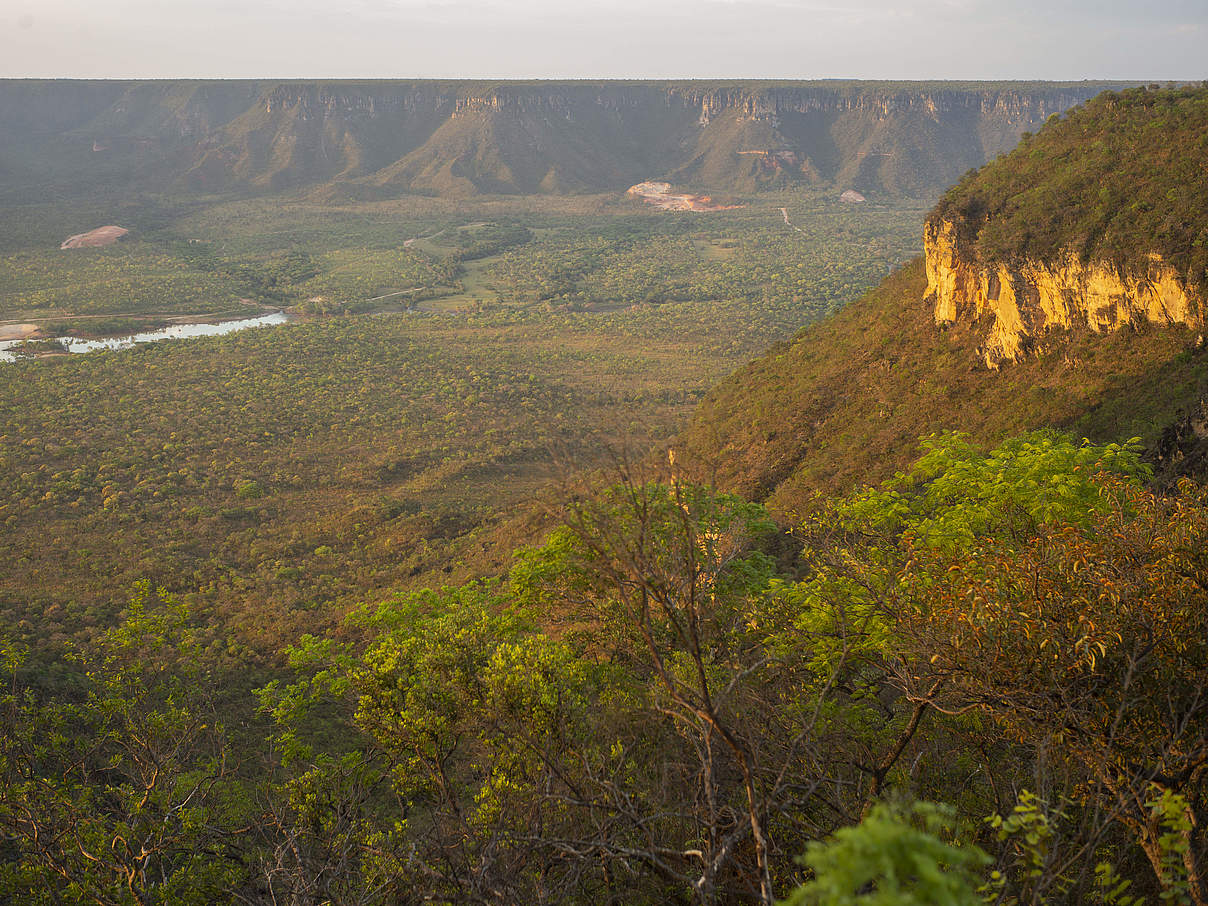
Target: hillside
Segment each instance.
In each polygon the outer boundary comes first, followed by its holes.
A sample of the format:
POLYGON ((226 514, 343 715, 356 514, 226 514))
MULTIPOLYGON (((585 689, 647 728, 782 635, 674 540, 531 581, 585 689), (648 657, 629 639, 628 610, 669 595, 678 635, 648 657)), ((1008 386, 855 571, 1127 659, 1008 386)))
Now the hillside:
POLYGON ((459 196, 483 193, 564 193, 618 191, 642 180, 662 178, 691 187, 738 192, 799 186, 858 190, 870 198, 933 197, 962 173, 1016 144, 1019 134, 1108 87, 1104 83, 676 82, 100 82, 0 80, 0 190, 19 200, 49 188, 68 194, 103 184, 144 190, 267 191, 331 184, 355 198, 411 193, 459 196))
POLYGON ((919 436, 954 428, 989 443, 1030 427, 1055 426, 1098 440, 1140 436, 1151 449, 1173 455, 1179 419, 1185 420, 1183 446, 1196 440, 1185 413, 1196 411, 1208 377, 1208 356, 1201 347, 1202 303, 1195 278, 1200 246, 1180 250, 1173 227, 1144 241, 1142 230, 1150 221, 1178 222, 1182 236, 1204 235, 1203 193, 1167 191, 1171 159, 1201 175, 1208 153, 1201 122, 1208 89, 1111 94, 1047 126, 1022 149, 967 179, 940 203, 927 222, 927 256, 908 265, 863 298, 738 372, 708 395, 685 438, 685 447, 724 484, 786 512, 804 506, 813 490, 835 491, 884 477, 914 457, 919 436), (1131 199, 1086 248, 1089 261, 1108 259, 1113 236, 1132 235, 1130 258, 1104 262, 1096 278, 1055 286, 1044 277, 1069 266, 1068 243, 1094 215, 1097 194, 1069 194, 1069 168, 1033 164, 1059 148, 1107 192, 1121 190, 1094 149, 1102 143, 1129 162, 1122 179, 1132 179, 1131 199), (1029 199, 1064 198, 1043 216, 1066 225, 1055 242, 1022 230, 1010 251, 983 252, 977 238, 1013 234, 996 219, 1017 217, 1029 199), (1022 325, 1030 331, 1014 356, 1002 355, 1001 337, 1022 325), (1161 117, 1164 141, 1150 144, 1136 122, 1161 117), (965 236, 966 246, 937 248, 936 235, 965 236), (1092 150, 1086 162, 1074 149, 1075 134, 1085 134, 1092 150), (958 212, 983 211, 977 230, 958 212), (1109 275, 1117 281, 1096 297, 1086 289, 1102 288, 1109 275), (1164 276, 1152 256, 1163 256, 1164 276))
POLYGON ((1176 90, 1106 93, 1063 120, 1059 118, 998 163, 966 178, 944 196, 925 226, 929 297, 934 297, 936 322, 951 323, 968 312, 994 321, 981 351, 987 366, 1018 359, 1051 332, 1082 323, 1096 330, 1113 330, 1139 319, 1155 323, 1202 324, 1208 268, 1208 87, 1176 90))
POLYGON ((961 235, 987 263, 1054 258, 1071 250, 1083 261, 1109 262, 1139 270, 1151 254, 1160 255, 1184 280, 1201 289, 1208 283, 1208 170, 1208 85, 1158 91, 1140 88, 1101 94, 1063 118, 1057 117, 1036 136, 1026 135, 1020 145, 994 165, 968 175, 943 196, 931 219, 959 223, 961 235))

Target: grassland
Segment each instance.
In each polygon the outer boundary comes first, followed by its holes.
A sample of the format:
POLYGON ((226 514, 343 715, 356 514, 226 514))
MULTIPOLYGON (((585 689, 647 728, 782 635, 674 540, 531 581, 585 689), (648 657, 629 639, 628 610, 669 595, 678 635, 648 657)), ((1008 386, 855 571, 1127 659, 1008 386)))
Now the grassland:
POLYGON ((239 629, 236 635, 260 651, 339 616, 349 604, 400 587, 433 584, 497 570, 538 518, 537 500, 570 471, 599 466, 621 447, 641 449, 670 437, 713 383, 874 282, 916 245, 921 210, 849 207, 822 198, 776 197, 717 214, 658 214, 610 196, 553 199, 492 199, 465 206, 428 198, 348 207, 301 199, 134 206, 119 212, 133 239, 108 248, 59 251, 55 238, 70 218, 55 206, 18 209, 0 266, 0 320, 32 320, 57 333, 282 305, 305 314, 287 326, 201 340, 1 366, 0 408, 0 605, 17 635, 53 642, 97 632, 141 578, 164 584, 239 629), (786 229, 777 208, 786 203, 805 233, 786 229))

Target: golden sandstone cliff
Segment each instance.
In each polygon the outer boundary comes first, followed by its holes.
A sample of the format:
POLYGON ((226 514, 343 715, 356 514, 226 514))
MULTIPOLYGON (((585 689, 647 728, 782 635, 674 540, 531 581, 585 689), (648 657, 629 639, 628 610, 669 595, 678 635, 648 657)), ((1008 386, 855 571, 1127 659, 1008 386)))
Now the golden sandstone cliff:
POLYGON ((990 320, 990 330, 980 350, 987 366, 993 368, 1018 360, 1048 332, 1084 326, 1095 332, 1113 331, 1130 324, 1146 321, 1158 325, 1179 324, 1198 329, 1204 325, 1204 300, 1156 253, 1140 266, 1122 267, 1110 262, 1084 262, 1072 249, 1049 261, 1029 260, 1013 264, 983 261, 956 222, 934 217, 924 225, 924 246, 927 282, 926 302, 933 304, 935 322, 941 326, 961 320, 990 320))

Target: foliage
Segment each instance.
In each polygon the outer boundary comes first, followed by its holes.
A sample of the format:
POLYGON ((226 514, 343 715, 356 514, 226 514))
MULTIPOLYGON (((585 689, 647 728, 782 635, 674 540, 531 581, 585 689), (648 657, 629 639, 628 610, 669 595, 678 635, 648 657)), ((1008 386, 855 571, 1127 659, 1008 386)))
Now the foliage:
POLYGON ((1158 88, 1105 92, 1061 118, 1051 120, 1034 136, 1027 136, 1013 152, 965 178, 944 196, 934 214, 961 220, 986 260, 1053 259, 1060 251, 1073 250, 1085 261, 1108 259, 1144 274, 1149 253, 1161 254, 1191 286, 1208 286, 1208 213, 1204 200, 1208 192, 1204 163, 1208 149, 1208 87, 1158 88))
MULTIPOLYGON (((1109 483, 1115 501, 1089 532, 1071 524, 1042 526, 1026 544, 1005 544, 993 537, 973 544, 956 559, 915 548, 910 568, 886 600, 903 647, 915 664, 910 682, 944 689, 934 699, 942 709, 984 711, 1016 738, 1086 772, 1083 802, 1094 802, 1129 829, 1168 891, 1174 880, 1164 865, 1161 822, 1151 806, 1156 790, 1187 797, 1186 852, 1192 852, 1203 821, 1193 812, 1208 779, 1208 701, 1204 697, 1208 663, 1208 606, 1202 585, 1206 503, 1202 491, 1189 486, 1173 501, 1109 483)), ((1193 855, 1186 871, 1196 878, 1193 855)))
POLYGON ((784 906, 857 906, 976 906, 983 901, 977 893, 978 871, 990 858, 975 847, 960 847, 945 842, 940 835, 952 823, 951 809, 920 802, 907 806, 888 802, 878 804, 859 825, 838 830, 830 840, 814 842, 808 847, 802 862, 812 870, 815 877, 788 897, 784 906))
POLYGON ((1120 476, 1134 488, 1152 472, 1141 460, 1140 440, 1135 438, 1125 444, 1096 445, 1085 440, 1080 444, 1055 431, 1038 431, 1012 438, 987 453, 977 448, 966 435, 951 433, 924 438, 920 443, 923 452, 910 469, 848 499, 837 508, 836 517, 848 531, 907 536, 919 544, 951 551, 967 548, 977 537, 1030 538, 1041 524, 1055 522, 1077 524, 1087 528, 1109 513, 1115 500, 1098 476, 1106 472, 1120 476))
MULTIPOLYGON (((13 852, 0 867, 0 894, 27 903, 172 904, 211 903, 236 884, 243 873, 236 850, 237 828, 247 816, 231 749, 207 695, 207 682, 183 609, 146 585, 129 604, 126 619, 91 646, 73 651, 81 688, 59 696, 18 681, 0 698, 0 827, 13 852)), ((10 660, 5 672, 20 668, 10 660)))
MULTIPOLYGON (((987 900, 1005 904, 1090 901, 1108 906, 1143 906, 1147 899, 1136 895, 1132 879, 1121 876, 1117 862, 1119 854, 1093 844, 1093 839, 1083 839, 1068 826, 1079 805, 1068 799, 1056 807, 1025 788, 1009 815, 992 815, 986 819, 1002 845, 997 867, 982 890, 987 900), (1091 869, 1091 851, 1098 851, 1101 858, 1091 869)), ((1187 801, 1180 795, 1153 786, 1147 805, 1161 832, 1155 843, 1163 886, 1159 902, 1191 903, 1191 885, 1186 857, 1189 847, 1187 801)))
POLYGON ((795 622, 774 580, 774 562, 759 546, 769 541, 774 528, 759 506, 678 480, 668 484, 623 482, 582 503, 543 547, 522 552, 506 581, 413 596, 356 616, 355 626, 372 637, 362 653, 350 657, 315 639, 294 657, 311 674, 274 697, 284 754, 305 760, 317 750, 299 737, 305 707, 343 690, 347 720, 373 744, 359 750, 389 766, 390 785, 407 819, 393 830, 414 854, 400 870, 409 886, 451 899, 475 898, 487 890, 506 891, 511 900, 594 898, 606 890, 618 902, 638 902, 662 884, 703 904, 743 899, 767 904, 795 873, 783 856, 834 825, 832 814, 853 814, 860 802, 821 786, 824 777, 859 777, 838 750, 848 719, 842 688, 855 677, 856 657, 846 657, 840 619, 795 622), (525 613, 568 628, 562 639, 531 629, 525 613))
POLYGON ((1044 434, 1015 439, 986 454, 960 437, 933 438, 923 459, 888 485, 832 503, 849 521, 823 518, 804 535, 810 548, 790 559, 765 508, 673 473, 656 482, 630 465, 617 484, 580 497, 544 545, 522 551, 506 577, 406 595, 355 611, 338 632, 303 637, 287 651, 292 676, 273 679, 259 692, 260 711, 272 721, 270 762, 233 767, 232 744, 209 695, 224 643, 194 629, 180 607, 146 587, 122 625, 102 635, 57 688, 32 683, 15 644, 5 648, 14 690, 6 695, 0 812, 12 853, 2 873, 7 892, 122 903, 210 901, 474 902, 770 904, 792 890, 790 903, 977 902, 977 890, 1001 904, 1202 902, 1203 802, 1208 779, 1202 552, 1208 549, 1208 496, 1189 482, 1177 497, 1156 497, 1138 486, 1136 452, 1044 434), (918 530, 962 506, 959 547, 918 530), (1004 802, 1001 794, 1036 780, 1043 792, 1004 802), (1054 507, 1048 486, 1074 489, 1054 507), (902 805, 924 795, 947 806, 902 805), (967 503, 950 493, 964 481, 967 503))

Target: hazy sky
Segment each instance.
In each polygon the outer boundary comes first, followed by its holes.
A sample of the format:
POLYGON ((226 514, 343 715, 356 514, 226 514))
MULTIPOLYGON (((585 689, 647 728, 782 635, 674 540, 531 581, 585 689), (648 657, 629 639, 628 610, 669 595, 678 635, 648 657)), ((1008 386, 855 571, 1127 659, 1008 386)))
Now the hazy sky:
POLYGON ((612 0, 265 0, 0 0, 0 77, 304 77, 644 78, 729 77, 804 78, 1080 79, 1087 78, 1182 80, 1208 78, 1208 0, 916 0, 612 0))

